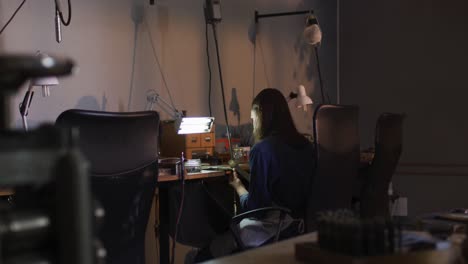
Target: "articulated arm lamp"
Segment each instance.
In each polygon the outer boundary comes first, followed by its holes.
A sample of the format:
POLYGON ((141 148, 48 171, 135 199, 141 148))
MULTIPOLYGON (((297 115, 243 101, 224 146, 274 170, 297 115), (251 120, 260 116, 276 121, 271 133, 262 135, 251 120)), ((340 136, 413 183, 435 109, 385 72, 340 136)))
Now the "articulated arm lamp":
POLYGON ((185 117, 184 113, 179 111, 174 107, 161 98, 159 94, 154 90, 149 90, 147 93, 147 103, 146 110, 153 110, 154 104, 158 104, 159 108, 165 112, 175 120, 175 128, 178 134, 182 134, 205 133, 210 132, 214 121, 214 117, 185 117))

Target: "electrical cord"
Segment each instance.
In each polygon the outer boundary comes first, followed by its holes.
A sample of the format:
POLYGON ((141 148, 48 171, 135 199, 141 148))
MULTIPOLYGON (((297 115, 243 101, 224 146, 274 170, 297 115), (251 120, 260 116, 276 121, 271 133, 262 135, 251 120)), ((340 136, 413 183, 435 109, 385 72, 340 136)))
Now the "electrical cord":
POLYGON ((178 229, 183 209, 185 193, 185 170, 184 165, 185 157, 184 159, 184 154, 182 151, 181 158, 181 164, 180 166, 181 168, 179 172, 179 177, 181 180, 181 199, 177 216, 176 221, 174 236, 172 242, 171 259, 169 263, 174 264, 175 258, 175 254, 176 242, 178 234, 178 229))
MULTIPOLYGON (((320 89, 321 93, 322 103, 326 103, 325 100, 325 96, 323 86, 322 77, 320 67, 318 52, 318 47, 316 46, 314 47, 315 51, 315 54, 317 63, 317 67, 319 79, 320 89)), ((328 102, 329 103, 331 102, 329 96, 328 91, 326 94, 328 102)))
POLYGON ((10 18, 2 28, 0 31, 0 36, 3 33, 6 28, 10 23, 22 7, 26 1, 27 0, 23 0, 22 2, 17 8, 14 12, 12 16, 10 18))
POLYGON ((156 255, 156 259, 160 260, 160 250, 159 239, 158 239, 160 235, 159 233, 160 227, 159 219, 159 215, 156 210, 158 207, 159 209, 159 192, 157 188, 156 190, 153 197, 154 197, 155 209, 154 207, 155 213, 155 219, 154 228, 155 236, 156 252, 155 250, 156 255))
POLYGON ((61 21, 64 26, 69 26, 70 24, 72 15, 71 0, 68 0, 68 18, 66 22, 64 18, 63 17, 62 11, 61 9, 59 0, 55 0, 55 4, 56 10, 57 10, 61 21))
POLYGON ((270 80, 267 71, 267 66, 265 62, 265 57, 263 48, 262 43, 260 38, 258 38, 259 43, 259 47, 262 59, 263 68, 264 72, 268 87, 271 87, 270 80))
POLYGON ((253 66, 252 83, 252 102, 255 97, 255 93, 256 75, 256 37, 257 35, 255 31, 253 41, 253 66))
POLYGON ((209 45, 208 32, 208 23, 206 23, 205 31, 206 45, 207 63, 208 70, 209 76, 209 81, 208 88, 209 86, 208 95, 208 102, 209 112, 209 116, 212 116, 211 96, 212 88, 212 75, 210 59, 209 45))
POLYGON ((226 124, 226 130, 228 139, 230 155, 232 159, 233 154, 231 137, 230 129, 228 119, 224 90, 224 86, 222 74, 222 70, 220 61, 219 48, 216 29, 216 23, 211 23, 212 27, 215 44, 216 50, 217 60, 217 64, 219 73, 221 88, 222 100, 223 104, 224 116, 226 124))
POLYGON ((152 50, 153 54, 158 66, 164 86, 165 87, 169 97, 171 105, 175 110, 176 108, 174 104, 172 96, 168 87, 166 79, 157 54, 155 49, 153 40, 150 28, 148 25, 147 21, 146 16, 144 16, 144 20, 145 26, 147 29, 152 50))

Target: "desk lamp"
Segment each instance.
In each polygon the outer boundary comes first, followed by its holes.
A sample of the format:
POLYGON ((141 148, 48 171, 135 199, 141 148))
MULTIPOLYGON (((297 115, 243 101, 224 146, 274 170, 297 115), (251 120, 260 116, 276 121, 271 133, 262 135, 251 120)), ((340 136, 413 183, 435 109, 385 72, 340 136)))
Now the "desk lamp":
MULTIPOLYGON (((49 87, 51 86, 55 86, 59 84, 57 77, 53 76, 47 76, 49 77, 44 77, 31 79, 29 84, 28 89, 22 101, 19 106, 19 110, 22 117, 22 121, 24 130, 28 132, 28 126, 27 117, 29 109, 34 93, 33 89, 36 85, 42 87, 42 91, 43 97, 50 96, 50 92, 49 87)), ((48 60, 53 60, 48 55, 37 52, 37 56, 42 56, 43 63, 48 63, 48 60)))
POLYGON ((147 103, 146 110, 153 110, 154 103, 158 104, 161 109, 172 117, 175 121, 175 129, 178 134, 184 134, 205 133, 210 132, 213 124, 214 124, 214 117, 184 117, 185 114, 180 112, 175 108, 160 97, 160 96, 157 92, 153 90, 149 90, 147 93, 147 103))

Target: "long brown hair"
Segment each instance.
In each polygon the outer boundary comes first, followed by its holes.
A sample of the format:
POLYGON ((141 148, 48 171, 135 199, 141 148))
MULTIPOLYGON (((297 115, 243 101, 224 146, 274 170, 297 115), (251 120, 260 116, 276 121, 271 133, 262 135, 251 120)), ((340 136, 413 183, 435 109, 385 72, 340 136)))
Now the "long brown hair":
POLYGON ((268 88, 261 91, 254 99, 252 103, 252 111, 254 111, 258 119, 256 124, 254 124, 254 129, 253 134, 256 142, 257 142, 267 137, 275 135, 279 137, 283 142, 293 145, 307 143, 307 139, 298 132, 295 126, 285 98, 279 90, 272 88, 268 88))

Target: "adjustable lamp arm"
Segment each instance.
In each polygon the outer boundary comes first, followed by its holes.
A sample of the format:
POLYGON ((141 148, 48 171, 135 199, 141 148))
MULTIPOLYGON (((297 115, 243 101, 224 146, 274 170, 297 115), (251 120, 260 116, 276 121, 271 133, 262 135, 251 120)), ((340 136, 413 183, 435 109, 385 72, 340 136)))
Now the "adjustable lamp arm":
POLYGON ((31 102, 34 94, 32 81, 30 81, 27 92, 26 92, 22 102, 19 105, 19 110, 22 117, 22 121, 24 130, 28 132, 28 128, 27 117, 31 102))
POLYGON ((21 115, 24 116, 28 115, 28 110, 30 106, 34 93, 32 87, 33 89, 33 87, 32 83, 30 83, 23 99, 19 106, 19 110, 21 115))
POLYGON ((181 113, 174 107, 161 98, 161 96, 153 90, 149 90, 153 92, 147 95, 147 100, 150 106, 146 108, 149 110, 153 110, 153 107, 154 103, 157 103, 161 109, 169 115, 174 119, 177 120, 183 117, 183 114, 181 113))
POLYGON ((309 10, 290 12, 273 13, 263 14, 259 14, 259 13, 256 9, 255 14, 255 23, 258 23, 258 20, 262 18, 272 17, 285 16, 294 15, 309 14, 313 14, 313 10, 309 10))

